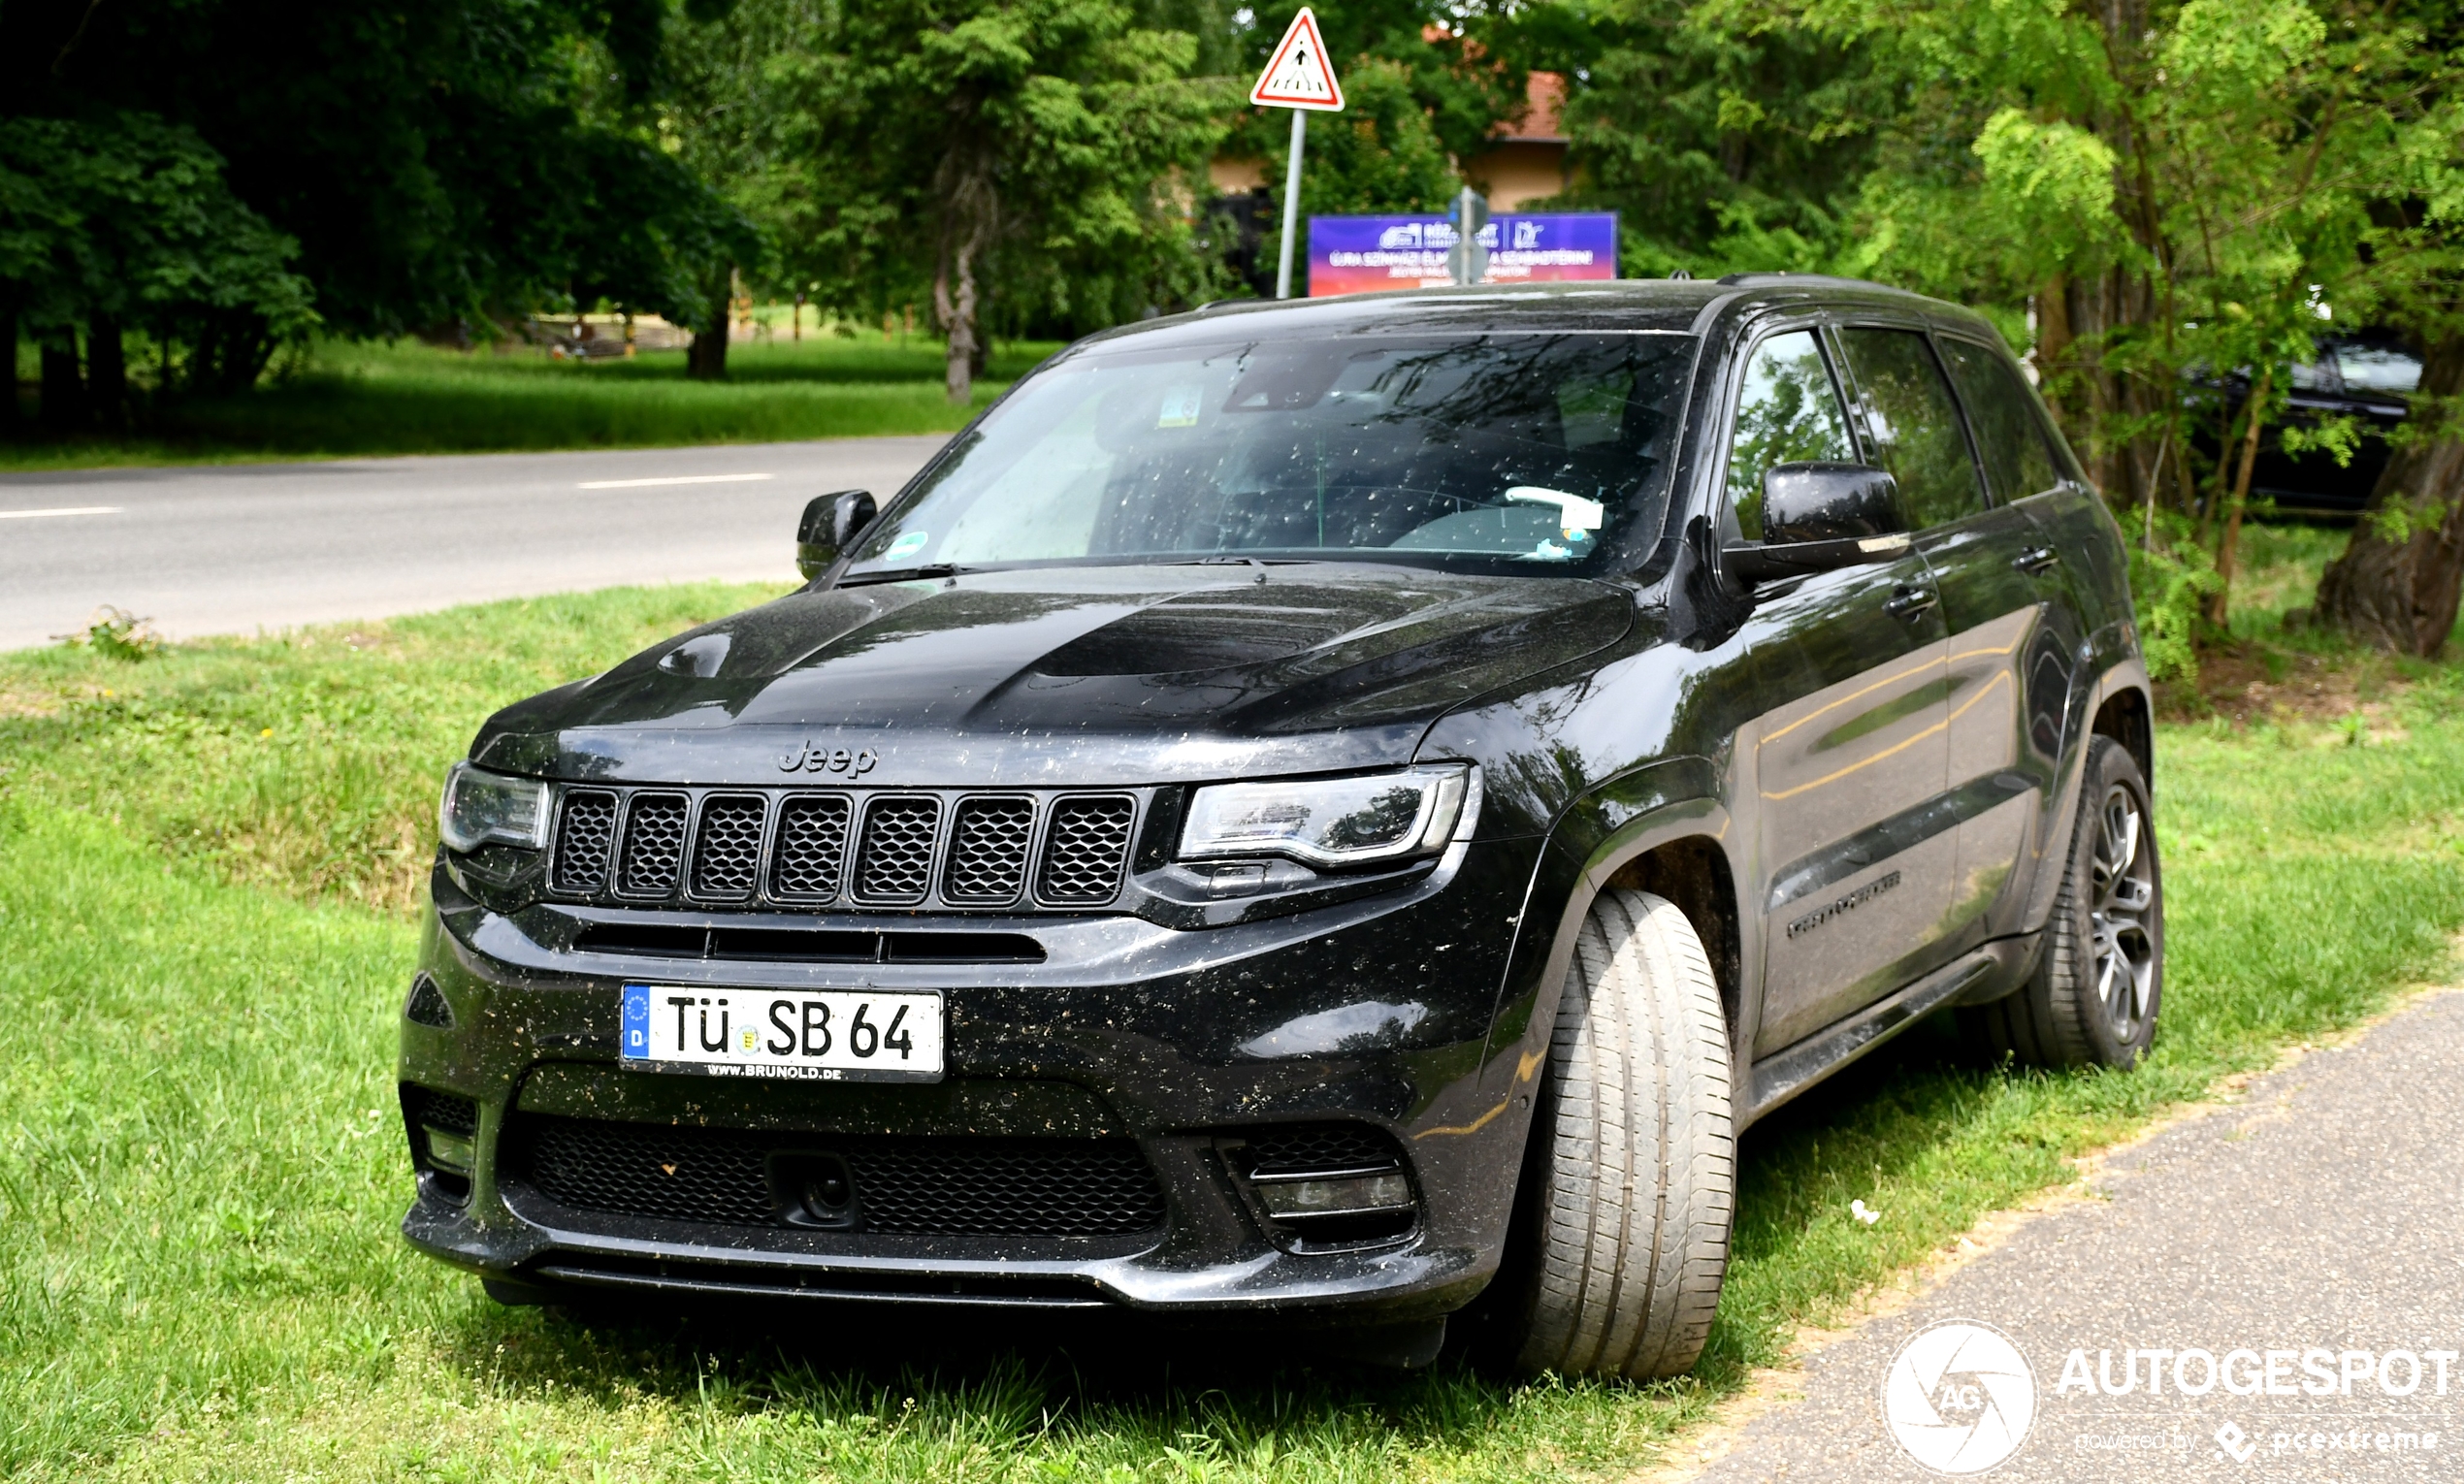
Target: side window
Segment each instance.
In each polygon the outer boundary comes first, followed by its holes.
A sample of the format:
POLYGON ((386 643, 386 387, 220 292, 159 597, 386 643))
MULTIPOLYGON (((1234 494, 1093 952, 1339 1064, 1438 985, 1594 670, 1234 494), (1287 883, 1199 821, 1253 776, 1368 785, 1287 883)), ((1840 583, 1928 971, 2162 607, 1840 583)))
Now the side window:
POLYGON ((1735 425, 1727 477, 1730 500, 1745 540, 1762 540, 1763 472, 1775 464, 1817 461, 1855 462, 1856 454, 1838 400, 1814 333, 1802 331, 1774 336, 1758 346, 1747 365, 1735 425))
POLYGON ((2006 503, 2053 489, 2060 481, 2041 425, 2025 388, 2007 363, 1989 349, 1948 339, 1939 342, 1969 417, 1995 499, 2006 503))
POLYGON ((1851 328, 1839 333, 1876 462, 1897 480, 1911 530, 1924 531, 1977 513, 1983 507, 1981 484, 1950 393, 1924 336, 1908 331, 1851 328))

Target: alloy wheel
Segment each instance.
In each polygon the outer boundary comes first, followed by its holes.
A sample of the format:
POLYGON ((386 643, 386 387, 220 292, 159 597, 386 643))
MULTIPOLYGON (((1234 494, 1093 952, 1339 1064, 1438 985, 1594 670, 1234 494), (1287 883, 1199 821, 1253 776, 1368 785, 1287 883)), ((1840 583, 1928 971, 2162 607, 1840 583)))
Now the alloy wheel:
POLYGON ((2146 816, 2134 791, 2123 784, 2110 785, 2099 811, 2094 850, 2091 919, 2097 1001, 2118 1043, 2127 1046, 2138 1039, 2151 1009, 2156 953, 2152 919, 2156 899, 2156 864, 2152 843, 2147 837, 2146 816))

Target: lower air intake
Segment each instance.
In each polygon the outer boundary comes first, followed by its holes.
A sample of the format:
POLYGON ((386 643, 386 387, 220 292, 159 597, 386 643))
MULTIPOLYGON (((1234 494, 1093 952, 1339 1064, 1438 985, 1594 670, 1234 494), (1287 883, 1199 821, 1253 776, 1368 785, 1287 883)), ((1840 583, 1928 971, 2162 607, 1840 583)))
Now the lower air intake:
POLYGON ((1128 1236, 1159 1228, 1165 1215, 1160 1188, 1133 1140, 1114 1139, 894 1138, 777 1133, 530 1115, 519 1125, 523 1164, 539 1192, 567 1208, 634 1216, 738 1226, 804 1225, 788 1214, 795 1200, 778 1172, 829 1155, 843 1161, 854 1191, 843 1229, 883 1234, 1014 1237, 1128 1236))

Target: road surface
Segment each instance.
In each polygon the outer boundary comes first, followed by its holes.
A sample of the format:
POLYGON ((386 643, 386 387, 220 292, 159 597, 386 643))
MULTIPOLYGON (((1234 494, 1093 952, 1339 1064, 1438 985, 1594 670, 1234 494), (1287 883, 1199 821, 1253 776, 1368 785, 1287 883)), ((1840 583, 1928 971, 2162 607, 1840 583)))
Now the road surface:
POLYGON ((125 469, 0 475, 0 650, 35 646, 83 627, 100 604, 146 617, 170 637, 230 633, 427 610, 458 603, 626 584, 709 579, 792 580, 794 520, 812 494, 865 487, 886 499, 945 441, 938 436, 757 445, 125 469))
MULTIPOLYGON (((2464 1248, 2456 1205, 2464 1186, 2464 991, 2430 997, 2345 1048, 2318 1052, 2254 1082, 2240 1104, 2178 1124, 2112 1161, 2095 1180, 2102 1196, 2043 1214, 1897 1313, 1808 1358, 1801 1400, 1764 1413, 1699 1477, 1707 1484, 1936 1479, 1899 1444, 1888 1404, 1926 1449, 1975 1438, 2009 1378, 1926 1372, 1940 1431, 1907 1401, 1886 1403, 1886 1382, 1904 1342, 1934 1325, 1965 1320, 2001 1331, 2032 1372, 2032 1425, 2007 1461, 1969 1475, 1999 1480, 2464 1480, 2464 1248)), ((1976 1465, 1997 1449, 1990 1445, 1952 1462, 1976 1465)))

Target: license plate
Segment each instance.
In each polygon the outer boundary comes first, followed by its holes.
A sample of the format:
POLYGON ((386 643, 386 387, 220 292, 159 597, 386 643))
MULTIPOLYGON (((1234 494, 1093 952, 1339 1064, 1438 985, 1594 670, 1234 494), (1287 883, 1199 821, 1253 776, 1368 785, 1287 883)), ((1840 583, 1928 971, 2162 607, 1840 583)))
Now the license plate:
POLYGON ((943 999, 938 991, 783 990, 627 984, 623 988, 620 1065, 631 1070, 807 1081, 939 1081, 943 1076, 943 999))

